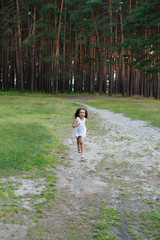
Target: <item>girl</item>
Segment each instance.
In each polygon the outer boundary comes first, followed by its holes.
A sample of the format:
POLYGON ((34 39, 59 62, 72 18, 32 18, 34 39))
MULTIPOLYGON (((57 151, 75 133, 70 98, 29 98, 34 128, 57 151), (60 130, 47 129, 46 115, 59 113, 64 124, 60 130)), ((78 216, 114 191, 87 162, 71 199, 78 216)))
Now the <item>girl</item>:
POLYGON ((73 137, 76 137, 77 138, 77 142, 78 152, 81 153, 81 158, 84 158, 84 146, 83 139, 86 135, 86 131, 88 131, 88 129, 86 129, 85 123, 88 116, 88 113, 86 109, 84 108, 78 108, 76 111, 75 116, 74 114, 75 119, 72 125, 72 126, 74 129, 73 133, 73 137))

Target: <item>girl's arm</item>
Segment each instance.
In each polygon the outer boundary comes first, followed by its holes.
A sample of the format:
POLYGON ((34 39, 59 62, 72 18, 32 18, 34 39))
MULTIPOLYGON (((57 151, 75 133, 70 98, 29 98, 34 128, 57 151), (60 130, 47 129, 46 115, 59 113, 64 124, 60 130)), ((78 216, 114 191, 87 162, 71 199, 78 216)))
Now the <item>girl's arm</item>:
POLYGON ((76 126, 78 119, 75 119, 75 120, 72 125, 73 128, 75 128, 79 126, 80 124, 80 123, 77 125, 76 126))

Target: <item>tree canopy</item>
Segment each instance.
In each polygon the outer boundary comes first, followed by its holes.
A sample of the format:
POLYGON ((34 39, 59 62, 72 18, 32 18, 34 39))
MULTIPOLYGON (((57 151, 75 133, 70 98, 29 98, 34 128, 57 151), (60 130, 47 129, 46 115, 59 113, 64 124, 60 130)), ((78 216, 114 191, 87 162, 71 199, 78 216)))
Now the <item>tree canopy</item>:
POLYGON ((49 93, 68 92, 86 92, 93 93, 98 90, 100 94, 108 92, 110 96, 121 93, 124 96, 141 95, 147 97, 152 96, 157 99, 159 98, 160 84, 160 30, 160 5, 158 0, 129 0, 125 1, 117 0, 63 0, 59 1, 41 0, 2 0, 0 11, 0 42, 1 54, 0 69, 1 73, 0 82, 0 88, 3 92, 15 88, 21 91, 28 90, 32 93, 35 91, 44 91, 49 93))

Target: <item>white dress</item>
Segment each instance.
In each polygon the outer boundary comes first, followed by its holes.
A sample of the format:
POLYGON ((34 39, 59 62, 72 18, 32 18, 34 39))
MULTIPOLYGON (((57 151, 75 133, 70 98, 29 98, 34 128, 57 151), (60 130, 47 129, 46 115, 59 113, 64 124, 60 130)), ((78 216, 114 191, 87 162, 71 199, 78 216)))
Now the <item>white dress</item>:
POLYGON ((78 120, 76 125, 78 125, 80 122, 80 125, 78 127, 74 128, 73 135, 73 137, 77 137, 76 138, 80 136, 85 137, 86 135, 86 128, 85 123, 86 119, 85 116, 83 120, 81 120, 78 116, 77 119, 78 120))

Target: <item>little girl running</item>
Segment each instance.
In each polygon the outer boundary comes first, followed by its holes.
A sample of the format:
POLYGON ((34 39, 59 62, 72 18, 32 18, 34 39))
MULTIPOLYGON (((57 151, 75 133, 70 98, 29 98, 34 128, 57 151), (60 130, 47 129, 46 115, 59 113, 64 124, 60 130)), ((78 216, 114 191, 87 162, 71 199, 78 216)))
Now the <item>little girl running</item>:
POLYGON ((86 135, 86 131, 88 131, 88 129, 86 129, 85 123, 88 116, 88 113, 86 109, 84 108, 78 108, 76 111, 75 116, 74 114, 75 119, 72 125, 72 126, 74 129, 73 133, 73 137, 76 137, 77 141, 78 152, 81 153, 81 158, 84 158, 84 146, 83 139, 86 135))

